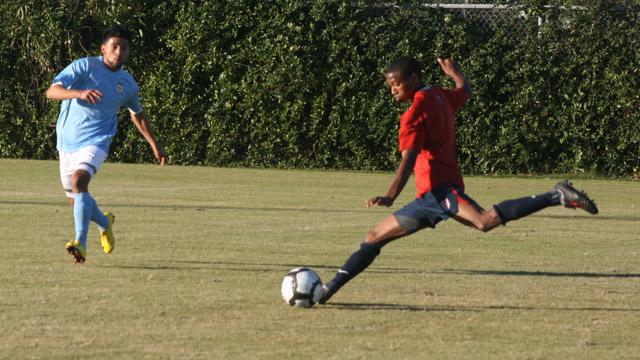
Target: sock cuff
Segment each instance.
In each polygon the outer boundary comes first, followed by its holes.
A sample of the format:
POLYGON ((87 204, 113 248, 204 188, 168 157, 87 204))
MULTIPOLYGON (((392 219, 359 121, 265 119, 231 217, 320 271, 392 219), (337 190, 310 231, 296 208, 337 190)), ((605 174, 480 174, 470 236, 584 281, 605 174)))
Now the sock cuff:
POLYGON ((376 244, 369 243, 365 242, 361 243, 361 249, 365 251, 372 252, 376 255, 378 255, 380 252, 380 247, 376 244))
POLYGON ((507 222, 504 215, 500 209, 499 206, 499 204, 494 204, 493 207, 502 225, 505 226, 507 222))
POLYGON ((74 199, 86 199, 87 197, 91 197, 90 193, 88 192, 83 192, 79 193, 73 193, 74 199))

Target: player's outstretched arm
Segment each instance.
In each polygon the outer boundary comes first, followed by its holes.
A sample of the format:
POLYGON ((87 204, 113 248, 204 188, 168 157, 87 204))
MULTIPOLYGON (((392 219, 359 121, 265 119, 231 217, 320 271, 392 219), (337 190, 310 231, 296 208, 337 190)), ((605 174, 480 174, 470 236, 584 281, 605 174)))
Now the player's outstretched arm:
POLYGON ((137 114, 131 112, 131 118, 136 127, 140 133, 145 139, 151 147, 155 157, 159 162, 162 167, 165 164, 167 159, 167 156, 164 150, 159 146, 153 133, 150 126, 148 118, 144 112, 144 111, 137 114))
POLYGON ((437 60, 442 69, 445 74, 451 78, 455 83, 457 88, 464 88, 471 97, 471 93, 472 95, 471 85, 469 81, 465 78, 463 74, 460 66, 458 62, 450 58, 438 58, 437 60))
POLYGON ((98 90, 93 89, 81 90, 66 89, 62 85, 58 84, 53 84, 46 92, 46 98, 54 100, 64 100, 77 98, 88 102, 94 104, 102 99, 103 94, 98 90))
POLYGON ((387 192, 386 196, 377 196, 367 200, 365 205, 368 207, 375 205, 388 207, 392 205, 396 198, 399 196, 407 182, 413 170, 418 151, 413 149, 402 150, 402 158, 388 192, 387 192))

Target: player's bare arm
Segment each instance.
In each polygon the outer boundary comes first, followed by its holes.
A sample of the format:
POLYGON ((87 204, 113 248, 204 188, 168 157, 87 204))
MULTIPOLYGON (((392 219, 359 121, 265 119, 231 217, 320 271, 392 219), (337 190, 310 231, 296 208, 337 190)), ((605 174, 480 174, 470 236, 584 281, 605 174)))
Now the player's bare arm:
POLYGON ((437 60, 442 69, 444 73, 452 79, 455 83, 457 88, 464 88, 471 97, 471 93, 472 95, 471 85, 469 81, 465 78, 463 74, 460 66, 458 62, 452 59, 448 58, 438 58, 437 60))
POLYGON ((46 95, 47 98, 53 100, 65 100, 77 98, 88 102, 94 104, 101 100, 103 95, 99 90, 93 89, 80 90, 66 89, 62 85, 58 84, 54 84, 47 90, 46 95))
POLYGON ((148 118, 144 112, 136 114, 131 111, 131 119, 140 133, 145 139, 151 147, 155 157, 159 162, 162 167, 165 164, 167 159, 167 156, 164 150, 159 146, 151 128, 149 122, 148 118))
POLYGON ((366 201, 366 206, 369 207, 375 205, 388 207, 391 206, 402 191, 408 180, 413 170, 418 151, 414 149, 408 149, 401 152, 402 158, 386 196, 376 196, 366 201))

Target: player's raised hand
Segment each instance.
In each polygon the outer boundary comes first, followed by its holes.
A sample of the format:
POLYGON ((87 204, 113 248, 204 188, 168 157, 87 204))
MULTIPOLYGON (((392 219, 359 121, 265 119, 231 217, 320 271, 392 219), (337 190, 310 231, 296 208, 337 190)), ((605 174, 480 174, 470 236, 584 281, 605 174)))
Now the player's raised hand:
POLYGON ((467 92, 469 96, 472 94, 470 82, 466 79, 462 72, 461 68, 457 61, 450 58, 438 58, 437 60, 442 69, 444 73, 452 79, 456 84, 456 88, 464 88, 467 92))
POLYGON ((438 58, 437 60, 443 71, 448 77, 462 76, 462 73, 461 68, 457 61, 454 60, 450 58, 438 58))
POLYGON ((84 90, 80 91, 79 98, 92 104, 96 103, 102 99, 103 95, 99 90, 93 89, 86 89, 88 90, 84 90))
POLYGON ((366 207, 370 207, 375 205, 378 206, 382 206, 389 207, 393 204, 394 200, 392 198, 385 196, 378 196, 371 198, 366 201, 365 204, 366 207))

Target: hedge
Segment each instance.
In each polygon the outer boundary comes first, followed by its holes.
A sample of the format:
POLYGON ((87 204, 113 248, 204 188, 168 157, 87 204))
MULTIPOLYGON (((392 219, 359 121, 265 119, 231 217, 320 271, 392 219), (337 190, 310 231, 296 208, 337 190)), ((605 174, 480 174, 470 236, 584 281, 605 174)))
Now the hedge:
MULTIPOLYGON (((425 6, 425 2, 293 0, 189 1, 4 1, 0 7, 0 157, 46 159, 55 158, 55 123, 60 104, 46 100, 44 94, 54 75, 75 58, 98 55, 102 30, 114 23, 126 23, 135 34, 134 53, 128 67, 141 86, 143 103, 160 141, 164 144, 173 163, 196 165, 391 170, 397 165, 397 120, 405 107, 393 102, 384 83, 382 71, 389 62, 401 55, 414 55, 425 65, 424 80, 434 85, 449 87, 454 84, 442 75, 435 60, 437 56, 452 56, 459 60, 474 89, 474 96, 458 115, 458 155, 465 174, 560 173, 591 173, 626 177, 640 171, 640 8, 607 1, 563 2, 530 1, 491 10, 463 10, 425 6), (491 23, 492 17, 500 16, 500 24, 491 23)), ((124 111, 110 157, 111 161, 146 162, 153 158, 124 111)))

